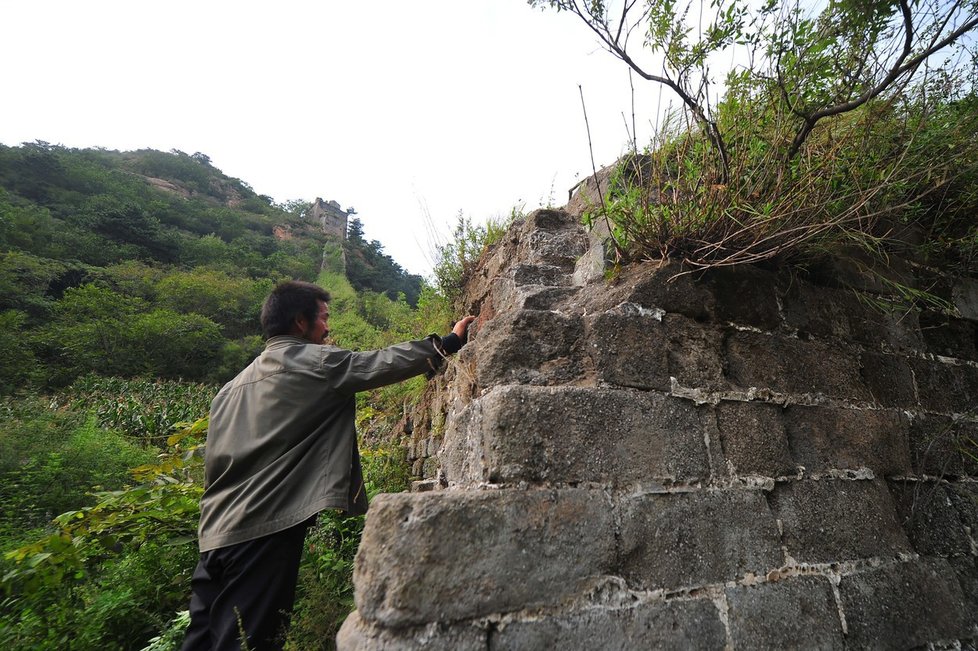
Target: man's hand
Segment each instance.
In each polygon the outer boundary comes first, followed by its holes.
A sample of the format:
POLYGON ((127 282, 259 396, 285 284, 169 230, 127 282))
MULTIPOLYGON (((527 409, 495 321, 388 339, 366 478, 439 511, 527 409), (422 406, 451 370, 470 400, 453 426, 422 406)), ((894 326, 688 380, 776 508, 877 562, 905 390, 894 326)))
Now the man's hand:
POLYGON ((476 317, 471 315, 462 318, 453 326, 452 332, 459 337, 459 339, 464 343, 467 339, 467 328, 476 317))

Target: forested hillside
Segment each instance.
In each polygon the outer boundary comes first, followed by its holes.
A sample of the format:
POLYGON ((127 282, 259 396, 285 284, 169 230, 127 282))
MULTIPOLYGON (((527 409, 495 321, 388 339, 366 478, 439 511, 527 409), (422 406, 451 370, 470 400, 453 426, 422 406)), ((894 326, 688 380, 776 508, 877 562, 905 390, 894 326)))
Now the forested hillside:
MULTIPOLYGON (((302 215, 307 204, 299 200, 276 205, 270 197, 257 195, 245 182, 225 176, 202 154, 187 155, 181 152, 77 150, 37 143, 14 147, 0 146, 0 323, 5 334, 0 342, 0 390, 6 392, 25 383, 45 387, 64 386, 85 373, 130 376, 142 375, 210 381, 226 379, 260 348, 257 315, 261 300, 275 282, 288 277, 314 281, 321 270, 328 238, 302 215)), ((330 271, 343 271, 342 257, 350 261, 354 288, 387 293, 394 301, 402 292, 411 305, 417 305, 422 279, 408 274, 383 253, 381 243, 365 241, 358 221, 353 236, 341 244, 346 255, 334 260, 330 271)))
MULTIPOLYGON (((318 223, 306 220, 307 201, 277 202, 215 168, 204 153, 80 150, 40 143, 0 147, 0 543, 0 642, 6 649, 170 649, 179 646, 196 552, 196 532, 208 404, 221 383, 234 375, 262 349, 258 309, 274 283, 291 277, 320 283, 333 294, 331 330, 338 345, 366 350, 450 327, 445 294, 404 271, 354 218, 344 241, 324 234, 318 223)), ((291 649, 330 648, 335 627, 352 608, 351 567, 363 520, 326 514, 312 534, 302 571, 291 649)), ((390 434, 407 401, 418 399, 424 383, 420 380, 365 394, 360 399, 360 430, 379 445, 363 449, 369 492, 404 490, 409 479, 402 450, 390 434)))

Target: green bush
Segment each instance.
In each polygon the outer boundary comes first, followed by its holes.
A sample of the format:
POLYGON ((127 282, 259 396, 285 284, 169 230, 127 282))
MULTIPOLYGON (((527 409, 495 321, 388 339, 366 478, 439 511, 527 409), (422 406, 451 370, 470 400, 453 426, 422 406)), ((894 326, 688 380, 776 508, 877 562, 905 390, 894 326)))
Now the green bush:
POLYGON ((206 430, 206 418, 186 427, 168 439, 168 451, 156 461, 132 469, 133 484, 122 489, 94 493, 95 504, 60 514, 54 521, 54 532, 4 554, 2 587, 7 596, 0 614, 0 642, 13 649, 138 649, 169 622, 172 612, 189 598, 189 581, 197 556, 195 537, 201 491, 201 442, 206 430))
POLYGON ((90 490, 97 485, 109 489, 120 488, 128 479, 128 469, 151 460, 156 453, 131 442, 117 431, 100 429, 94 417, 85 418, 81 413, 49 412, 49 404, 36 398, 26 398, 15 402, 8 399, 0 428, 0 497, 4 515, 0 529, 0 540, 19 537, 21 531, 44 526, 56 515, 91 503, 90 490))
POLYGON ((51 404, 56 407, 63 406, 93 414, 100 427, 117 431, 135 439, 142 439, 161 446, 165 438, 170 435, 174 423, 198 420, 208 413, 210 403, 217 390, 216 385, 158 379, 125 379, 87 375, 80 378, 64 391, 53 398, 51 404))

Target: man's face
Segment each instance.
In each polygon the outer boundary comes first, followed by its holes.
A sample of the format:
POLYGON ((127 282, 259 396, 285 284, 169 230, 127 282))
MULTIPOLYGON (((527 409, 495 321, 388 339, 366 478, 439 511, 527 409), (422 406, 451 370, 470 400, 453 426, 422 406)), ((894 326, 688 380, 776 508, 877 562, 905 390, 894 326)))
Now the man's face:
POLYGON ((327 304, 319 299, 318 304, 318 313, 316 318, 312 323, 308 323, 305 318, 300 318, 299 322, 304 325, 301 336, 305 339, 316 344, 324 344, 329 334, 328 320, 329 314, 329 309, 327 304))

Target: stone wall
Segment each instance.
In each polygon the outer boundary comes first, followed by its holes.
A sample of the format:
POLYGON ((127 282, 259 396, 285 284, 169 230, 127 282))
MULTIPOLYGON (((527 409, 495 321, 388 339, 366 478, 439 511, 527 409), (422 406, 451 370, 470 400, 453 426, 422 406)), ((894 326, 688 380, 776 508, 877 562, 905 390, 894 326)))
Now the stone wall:
POLYGON ((513 227, 469 285, 468 304, 480 317, 471 341, 439 380, 426 413, 416 414, 411 457, 428 478, 417 486, 427 491, 377 497, 372 504, 355 569, 356 608, 338 636, 339 649, 906 648, 929 645, 972 648, 978 633, 978 394, 978 283, 902 264, 879 275, 860 273, 852 261, 840 261, 805 274, 748 267, 682 275, 676 266, 639 265, 611 281, 603 279, 602 251, 565 212, 540 210, 513 227), (895 283, 929 290, 957 307, 958 316, 918 310, 886 312, 876 308, 895 283))

